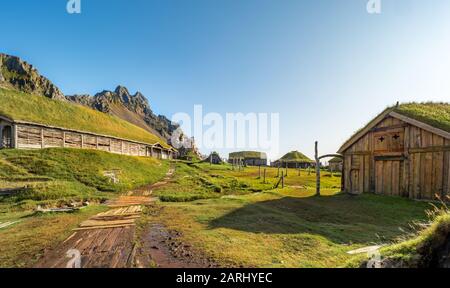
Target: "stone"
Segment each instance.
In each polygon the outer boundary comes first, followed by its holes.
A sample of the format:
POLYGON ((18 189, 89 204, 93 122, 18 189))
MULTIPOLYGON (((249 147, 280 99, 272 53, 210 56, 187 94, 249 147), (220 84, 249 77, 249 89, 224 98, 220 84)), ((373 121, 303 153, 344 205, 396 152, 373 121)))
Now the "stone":
POLYGON ((19 91, 32 94, 39 95, 54 99, 66 101, 64 94, 49 80, 43 76, 31 65, 17 57, 0 53, 0 68, 1 73, 0 82, 5 83, 19 91))

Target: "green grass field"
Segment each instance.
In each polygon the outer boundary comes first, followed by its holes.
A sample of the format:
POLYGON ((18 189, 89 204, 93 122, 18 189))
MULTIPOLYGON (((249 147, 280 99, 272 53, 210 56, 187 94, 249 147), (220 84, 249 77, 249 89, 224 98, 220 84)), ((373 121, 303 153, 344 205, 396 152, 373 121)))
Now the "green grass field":
POLYGON ((6 150, 0 151, 0 187, 6 188, 13 187, 25 187, 21 193, 11 197, 0 198, 1 203, 14 203, 13 207, 32 207, 37 204, 44 205, 54 205, 59 202, 81 201, 85 200, 94 201, 100 201, 123 191, 154 182, 163 177, 168 168, 168 163, 151 158, 123 156, 100 151, 71 149, 45 149, 24 151, 14 150, 6 150), (119 183, 114 183, 108 178, 104 176, 104 171, 117 170, 119 183))
POLYGON ((259 176, 259 168, 247 168, 243 171, 234 171, 227 165, 194 164, 188 168, 179 163, 176 178, 170 189, 161 189, 157 194, 178 197, 177 201, 193 199, 183 199, 183 195, 197 195, 201 198, 211 198, 188 202, 175 203, 161 202, 163 212, 155 221, 163 222, 168 228, 182 232, 183 240, 224 265, 252 267, 342 267, 352 258, 347 252, 354 249, 376 244, 388 244, 405 235, 411 221, 425 221, 428 204, 405 199, 379 196, 368 194, 357 197, 339 193, 340 181, 339 175, 331 177, 330 173, 322 172, 322 197, 314 197, 315 174, 303 169, 298 176, 298 170, 289 169, 285 189, 272 189, 276 181, 277 169, 267 168, 266 175, 268 184, 263 184, 259 176), (233 190, 223 189, 221 193, 203 192, 202 184, 196 184, 197 177, 205 177, 219 187, 233 179, 244 186, 236 185, 233 190), (177 178, 189 179, 189 183, 181 181, 177 178), (189 174, 190 178, 183 178, 189 174))
POLYGON ((0 196, 0 223, 15 221, 20 221, 9 227, 0 230, 0 267, 29 267, 36 261, 44 249, 55 245, 70 235, 71 229, 76 227, 79 223, 93 215, 108 208, 97 204, 103 201, 117 196, 122 192, 147 184, 154 183, 162 179, 169 169, 169 163, 151 158, 124 156, 92 150, 63 149, 25 150, 0 150, 0 188, 22 188, 17 194, 10 196, 0 196), (45 207, 55 207, 89 200, 91 205, 79 211, 71 213, 43 214, 33 212, 37 205, 45 207), (119 183, 114 184, 102 173, 113 169, 118 171, 119 183))
MULTIPOLYGON (((211 165, 207 163, 177 162, 175 175, 167 185, 156 189, 152 192, 162 200, 156 204, 158 214, 149 209, 148 221, 164 224, 170 230, 179 231, 183 242, 222 265, 237 267, 356 267, 364 258, 348 255, 348 251, 375 244, 394 244, 410 236, 410 223, 427 220, 426 210, 430 208, 428 204, 407 199, 372 195, 351 196, 340 193, 340 175, 322 171, 322 197, 315 197, 315 171, 288 169, 284 188, 273 189, 278 180, 276 168, 266 168, 266 183, 258 167, 249 167, 241 171, 233 170, 230 165, 211 165)), ((94 205, 75 213, 40 215, 29 210, 37 205, 55 205, 79 199, 89 199, 93 201, 114 197, 121 192, 148 183, 153 183, 164 177, 170 164, 153 159, 116 155, 98 151, 66 149, 46 149, 31 151, 3 150, 0 154, 0 185, 10 187, 28 184, 28 188, 18 195, 0 198, 0 222, 20 220, 21 222, 0 231, 0 262, 2 267, 24 267, 32 265, 46 247, 51 247, 66 237, 72 227, 105 207, 94 205), (120 183, 112 184, 103 175, 103 171, 120 168, 120 183)))
POLYGON ((14 120, 19 120, 71 129, 91 132, 105 135, 109 135, 132 140, 153 144, 158 142, 164 146, 168 147, 165 141, 145 130, 119 118, 76 104, 51 99, 41 96, 33 95, 6 89, 0 88, 0 115, 8 117, 14 120))

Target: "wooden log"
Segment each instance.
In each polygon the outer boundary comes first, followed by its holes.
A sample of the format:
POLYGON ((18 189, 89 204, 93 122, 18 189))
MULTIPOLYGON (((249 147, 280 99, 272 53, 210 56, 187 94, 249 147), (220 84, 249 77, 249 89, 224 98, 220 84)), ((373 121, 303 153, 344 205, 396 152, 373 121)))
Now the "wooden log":
POLYGON ((316 140, 315 145, 315 151, 316 169, 316 196, 320 196, 320 163, 318 151, 318 143, 316 140))

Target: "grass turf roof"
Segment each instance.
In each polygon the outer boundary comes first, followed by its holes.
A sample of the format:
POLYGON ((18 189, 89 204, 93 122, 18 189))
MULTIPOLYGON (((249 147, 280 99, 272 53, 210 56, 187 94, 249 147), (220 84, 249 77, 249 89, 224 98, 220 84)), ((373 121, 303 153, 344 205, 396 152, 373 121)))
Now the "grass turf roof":
POLYGON ((410 118, 424 123, 447 132, 450 132, 450 103, 436 102, 424 102, 422 103, 413 102, 409 103, 404 103, 397 106, 392 106, 385 109, 368 123, 361 128, 354 132, 352 136, 341 146, 340 151, 357 135, 373 122, 376 118, 385 113, 395 112, 402 115, 410 118))
POLYGON ((302 153, 298 151, 292 151, 283 156, 280 160, 280 161, 287 162, 299 162, 311 163, 315 162, 302 153))
POLYGON ((450 103, 438 103, 429 102, 425 103, 408 103, 402 104, 392 110, 407 117, 408 117, 422 122, 434 127, 445 131, 450 133, 450 103))
POLYGON ((234 152, 229 154, 229 158, 255 158, 266 159, 267 157, 266 153, 259 152, 255 151, 243 151, 239 152, 234 152))
POLYGON ((124 120, 118 118, 83 106, 71 103, 16 91, 0 88, 0 115, 2 115, 16 121, 23 121, 69 129, 84 131, 99 134, 112 136, 150 144, 161 143, 165 148, 169 148, 165 141, 153 134, 124 120))

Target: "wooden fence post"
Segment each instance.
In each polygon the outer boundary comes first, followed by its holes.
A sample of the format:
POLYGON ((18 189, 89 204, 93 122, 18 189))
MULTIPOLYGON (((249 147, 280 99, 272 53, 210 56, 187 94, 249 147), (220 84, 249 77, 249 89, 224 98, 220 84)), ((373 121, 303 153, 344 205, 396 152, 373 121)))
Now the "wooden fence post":
POLYGON ((266 169, 264 169, 264 179, 263 184, 266 184, 266 169))
POLYGON ((281 180, 282 184, 282 188, 284 188, 284 174, 280 177, 282 177, 281 180))
POLYGON ((320 196, 320 161, 318 151, 318 143, 316 140, 315 145, 315 151, 316 169, 316 196, 320 196))

